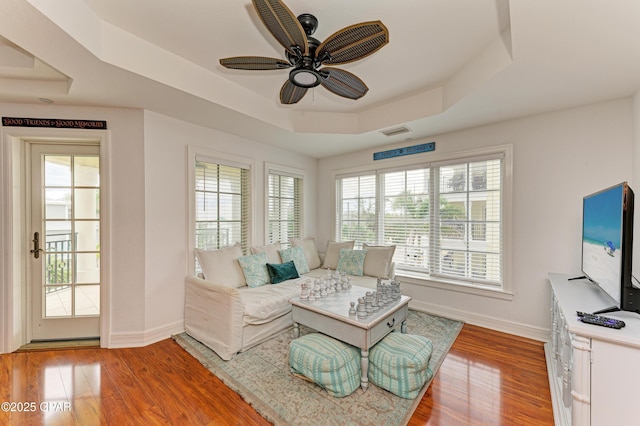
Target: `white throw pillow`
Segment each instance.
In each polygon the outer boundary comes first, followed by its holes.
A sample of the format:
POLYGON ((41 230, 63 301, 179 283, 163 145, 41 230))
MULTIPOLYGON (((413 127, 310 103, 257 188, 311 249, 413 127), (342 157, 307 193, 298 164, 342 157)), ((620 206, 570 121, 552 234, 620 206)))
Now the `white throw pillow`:
POLYGON ((364 275, 381 278, 389 279, 390 267, 396 247, 395 245, 387 246, 371 246, 363 243, 363 249, 367 250, 366 256, 364 262, 364 275))
POLYGON ((238 261, 243 255, 240 245, 236 245, 223 248, 216 250, 209 250, 195 249, 195 253, 202 270, 205 279, 223 285, 234 288, 238 288, 245 285, 245 277, 238 261))
POLYGON ((322 267, 336 270, 341 249, 353 249, 354 241, 348 241, 346 242, 328 242, 327 250, 322 267))
POLYGON ((294 238, 290 240, 292 247, 300 247, 303 249, 307 262, 308 266, 310 270, 319 268, 321 265, 321 261, 316 247, 315 238, 309 237, 310 238, 302 239, 294 238))
POLYGON ((260 246, 255 246, 251 247, 252 254, 266 253, 268 259, 267 263, 278 264, 282 263, 282 261, 279 252, 281 249, 281 245, 279 241, 268 245, 260 246))

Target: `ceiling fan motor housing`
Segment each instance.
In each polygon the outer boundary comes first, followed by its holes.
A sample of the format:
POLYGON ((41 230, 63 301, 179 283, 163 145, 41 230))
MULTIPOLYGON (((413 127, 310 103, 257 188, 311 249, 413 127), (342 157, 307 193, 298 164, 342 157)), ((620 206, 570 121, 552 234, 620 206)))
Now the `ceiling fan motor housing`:
POLYGON ((321 62, 314 58, 317 47, 321 44, 318 40, 310 36, 315 31, 315 27, 309 29, 308 25, 304 23, 301 18, 308 17, 315 19, 315 25, 317 28, 317 21, 313 15, 307 14, 303 14, 298 17, 307 34, 308 50, 308 55, 294 55, 285 49, 285 54, 290 62, 295 68, 290 71, 289 80, 298 87, 307 88, 312 88, 320 85, 322 76, 317 70, 321 62))

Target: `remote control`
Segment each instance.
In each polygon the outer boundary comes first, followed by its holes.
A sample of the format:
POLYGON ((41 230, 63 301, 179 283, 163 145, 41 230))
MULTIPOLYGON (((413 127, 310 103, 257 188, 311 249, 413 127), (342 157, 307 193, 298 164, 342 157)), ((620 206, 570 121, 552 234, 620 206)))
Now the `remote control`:
POLYGON ((588 314, 583 312, 577 311, 578 319, 584 323, 592 324, 606 327, 611 328, 620 329, 626 325, 623 321, 607 317, 596 315, 588 314))

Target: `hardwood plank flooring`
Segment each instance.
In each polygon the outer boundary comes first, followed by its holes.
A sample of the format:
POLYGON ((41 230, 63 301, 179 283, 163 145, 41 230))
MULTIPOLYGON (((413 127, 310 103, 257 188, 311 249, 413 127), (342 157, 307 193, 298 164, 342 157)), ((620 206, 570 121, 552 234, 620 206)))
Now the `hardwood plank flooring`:
POLYGON ((409 422, 411 426, 425 425, 553 425, 554 421, 543 344, 539 342, 466 324, 461 332, 409 422))
MULTIPOLYGON (((267 421, 170 338, 144 348, 122 349, 85 349, 25 352, 0 355, 0 403, 8 403, 15 411, 0 410, 0 424, 17 425, 269 425, 267 421)), ((410 421, 409 425, 553 425, 553 416, 542 343, 469 325, 465 325, 410 421)))

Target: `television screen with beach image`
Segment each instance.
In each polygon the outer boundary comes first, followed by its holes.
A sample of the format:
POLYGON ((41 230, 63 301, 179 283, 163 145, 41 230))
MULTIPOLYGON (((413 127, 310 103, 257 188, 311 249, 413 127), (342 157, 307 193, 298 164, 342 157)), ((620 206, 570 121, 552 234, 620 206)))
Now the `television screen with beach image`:
POLYGON ((620 304, 622 272, 622 260, 621 245, 623 229, 624 185, 619 185, 584 198, 583 213, 583 257, 582 261, 583 273, 602 288, 618 304, 620 304))

